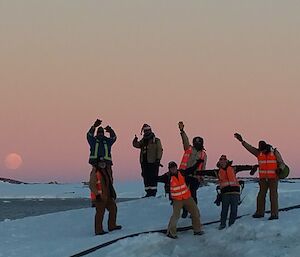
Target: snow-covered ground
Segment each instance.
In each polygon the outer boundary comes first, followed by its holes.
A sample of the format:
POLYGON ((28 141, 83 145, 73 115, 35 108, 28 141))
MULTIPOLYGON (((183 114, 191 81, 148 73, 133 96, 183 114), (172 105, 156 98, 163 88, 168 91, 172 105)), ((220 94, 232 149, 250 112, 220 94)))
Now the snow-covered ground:
MULTIPOLYGON (((167 198, 164 197, 161 184, 159 196, 155 198, 139 199, 118 204, 118 223, 123 225, 123 229, 109 233, 103 236, 94 236, 93 226, 95 209, 89 208, 56 213, 10 221, 0 222, 0 256, 6 257, 11 256, 34 257, 69 256, 113 239, 138 232, 166 228, 172 209, 167 198)), ((237 256, 254 257, 260 256, 271 257, 298 257, 300 250, 300 208, 286 212, 281 212, 279 220, 267 221, 268 215, 264 218, 257 220, 247 216, 240 219, 232 227, 221 231, 217 230, 218 224, 209 225, 204 227, 205 235, 201 236, 193 236, 192 231, 178 233, 179 239, 175 240, 170 239, 159 233, 145 234, 137 237, 121 240, 109 246, 88 255, 89 257, 104 256, 180 256, 233 257, 237 256)), ((30 196, 41 197, 64 197, 68 195, 75 197, 87 197, 88 190, 80 184, 74 185, 7 185, 0 183, 0 193, 5 197, 26 197, 30 196), (67 192, 76 192, 73 194, 64 194, 67 192)), ((215 186, 211 185, 199 189, 198 194, 202 223, 219 220, 220 208, 213 204, 215 197, 215 186)), ((295 183, 280 183, 279 189, 280 203, 280 208, 299 204, 300 180, 295 183)), ((254 183, 248 183, 245 188, 243 193, 246 197, 239 209, 239 214, 251 214, 255 211, 256 197, 258 185, 254 183)), ((143 193, 142 183, 126 183, 122 184, 116 183, 116 187, 120 197, 140 197, 143 193)), ((187 226, 191 223, 190 219, 180 220, 177 226, 187 226)), ((267 209, 269 209, 269 201, 267 201, 267 209)))

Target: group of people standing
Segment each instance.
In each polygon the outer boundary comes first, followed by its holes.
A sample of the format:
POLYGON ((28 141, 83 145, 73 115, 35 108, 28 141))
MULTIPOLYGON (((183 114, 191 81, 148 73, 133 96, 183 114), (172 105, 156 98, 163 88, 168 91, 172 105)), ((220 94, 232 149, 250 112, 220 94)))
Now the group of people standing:
MULTIPOLYGON (((173 207, 173 213, 168 224, 167 236, 171 238, 177 238, 176 227, 181 214, 181 218, 186 218, 189 212, 192 220, 192 224, 195 235, 203 235, 200 219, 200 214, 197 204, 197 190, 205 176, 212 176, 218 179, 221 192, 222 209, 219 229, 225 229, 227 217, 230 208, 229 227, 235 222, 240 198, 241 186, 236 176, 237 172, 249 170, 252 176, 259 167, 259 181, 260 189, 257 198, 257 209, 252 218, 259 218, 264 217, 265 209, 265 199, 268 189, 270 190, 271 210, 270 220, 278 218, 278 173, 286 167, 279 152, 264 141, 259 141, 258 149, 245 142, 240 134, 235 133, 235 138, 241 142, 244 147, 258 159, 258 165, 232 165, 225 155, 221 156, 217 163, 217 169, 211 170, 206 170, 207 155, 204 146, 204 140, 201 136, 194 137, 191 145, 185 131, 183 122, 179 122, 178 126, 183 144, 184 153, 179 166, 172 160, 168 165, 168 173, 158 176, 163 152, 161 141, 157 138, 148 124, 143 124, 141 132, 143 136, 141 140, 135 135, 132 143, 133 147, 140 149, 140 161, 146 197, 156 196, 158 182, 164 183, 173 207)), ((111 148, 116 140, 116 135, 111 126, 101 127, 102 120, 97 120, 87 133, 87 139, 90 146, 90 155, 89 162, 93 167, 91 172, 90 179, 91 198, 96 208, 95 223, 95 235, 107 233, 103 230, 102 223, 105 209, 109 210, 108 231, 123 228, 116 224, 116 218, 117 208, 115 203, 116 195, 113 186, 113 178, 111 152, 111 148), (105 131, 109 133, 109 138, 104 135, 105 131)))

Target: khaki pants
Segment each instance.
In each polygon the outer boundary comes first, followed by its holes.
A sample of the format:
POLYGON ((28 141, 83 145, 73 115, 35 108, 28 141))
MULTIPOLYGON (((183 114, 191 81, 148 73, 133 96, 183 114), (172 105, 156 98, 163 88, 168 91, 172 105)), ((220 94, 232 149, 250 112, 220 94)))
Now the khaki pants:
POLYGON ((201 231, 200 215, 199 210, 195 202, 191 196, 189 199, 183 200, 174 200, 173 203, 173 213, 170 219, 167 232, 173 236, 176 236, 177 227, 177 223, 180 217, 180 214, 182 207, 185 207, 192 217, 192 225, 194 232, 198 232, 201 231))
POLYGON ((96 235, 102 232, 103 232, 103 228, 102 224, 104 216, 105 210, 106 209, 107 209, 109 213, 108 222, 108 229, 114 229, 112 228, 116 227, 116 223, 117 207, 114 199, 112 198, 108 198, 107 201, 97 200, 95 200, 96 213, 95 216, 95 233, 96 235))
POLYGON ((271 215, 276 216, 278 216, 278 179, 260 179, 259 182, 260 189, 258 194, 257 197, 257 208, 256 213, 260 215, 264 215, 265 211, 265 200, 268 189, 270 190, 271 213, 271 215))

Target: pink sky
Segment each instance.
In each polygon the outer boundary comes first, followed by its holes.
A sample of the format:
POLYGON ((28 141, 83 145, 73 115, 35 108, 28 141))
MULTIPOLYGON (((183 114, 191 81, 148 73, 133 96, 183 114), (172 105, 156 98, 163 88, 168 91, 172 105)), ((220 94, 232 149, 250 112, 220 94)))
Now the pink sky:
POLYGON ((113 127, 119 137, 113 148, 114 174, 116 179, 134 179, 140 176, 138 158, 139 152, 130 145, 134 134, 138 134, 143 123, 149 123, 162 142, 164 150, 162 163, 166 166, 169 160, 179 161, 183 152, 176 122, 184 120, 189 138, 198 135, 204 137, 208 158, 208 168, 214 168, 218 157, 224 153, 236 163, 256 163, 255 159, 233 138, 233 133, 237 131, 243 134, 246 140, 255 145, 259 139, 264 139, 277 147, 292 170, 292 176, 300 176, 298 150, 300 123, 298 105, 300 98, 300 61, 299 48, 300 4, 294 0, 288 3, 281 1, 229 1, 223 2, 199 1, 37 1, 5 1, 0 3, 0 161, 0 176, 30 181, 82 181, 88 179, 90 168, 88 162, 89 148, 85 138, 86 132, 97 117, 113 127), (4 158, 13 151, 23 157, 23 165, 17 170, 10 170, 5 167, 4 158))

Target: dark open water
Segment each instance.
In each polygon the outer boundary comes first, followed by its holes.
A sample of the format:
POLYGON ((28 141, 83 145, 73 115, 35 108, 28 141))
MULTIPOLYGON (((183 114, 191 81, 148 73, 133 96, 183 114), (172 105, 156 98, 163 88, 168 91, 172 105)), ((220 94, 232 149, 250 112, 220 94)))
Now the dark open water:
MULTIPOLYGON (((71 199, 66 198, 64 199, 0 199, 0 221, 7 219, 18 219, 30 216, 36 216, 51 213, 76 209, 87 208, 91 207, 90 199, 80 198, 71 199)), ((116 201, 119 202, 133 200, 135 198, 121 198, 116 201)))

